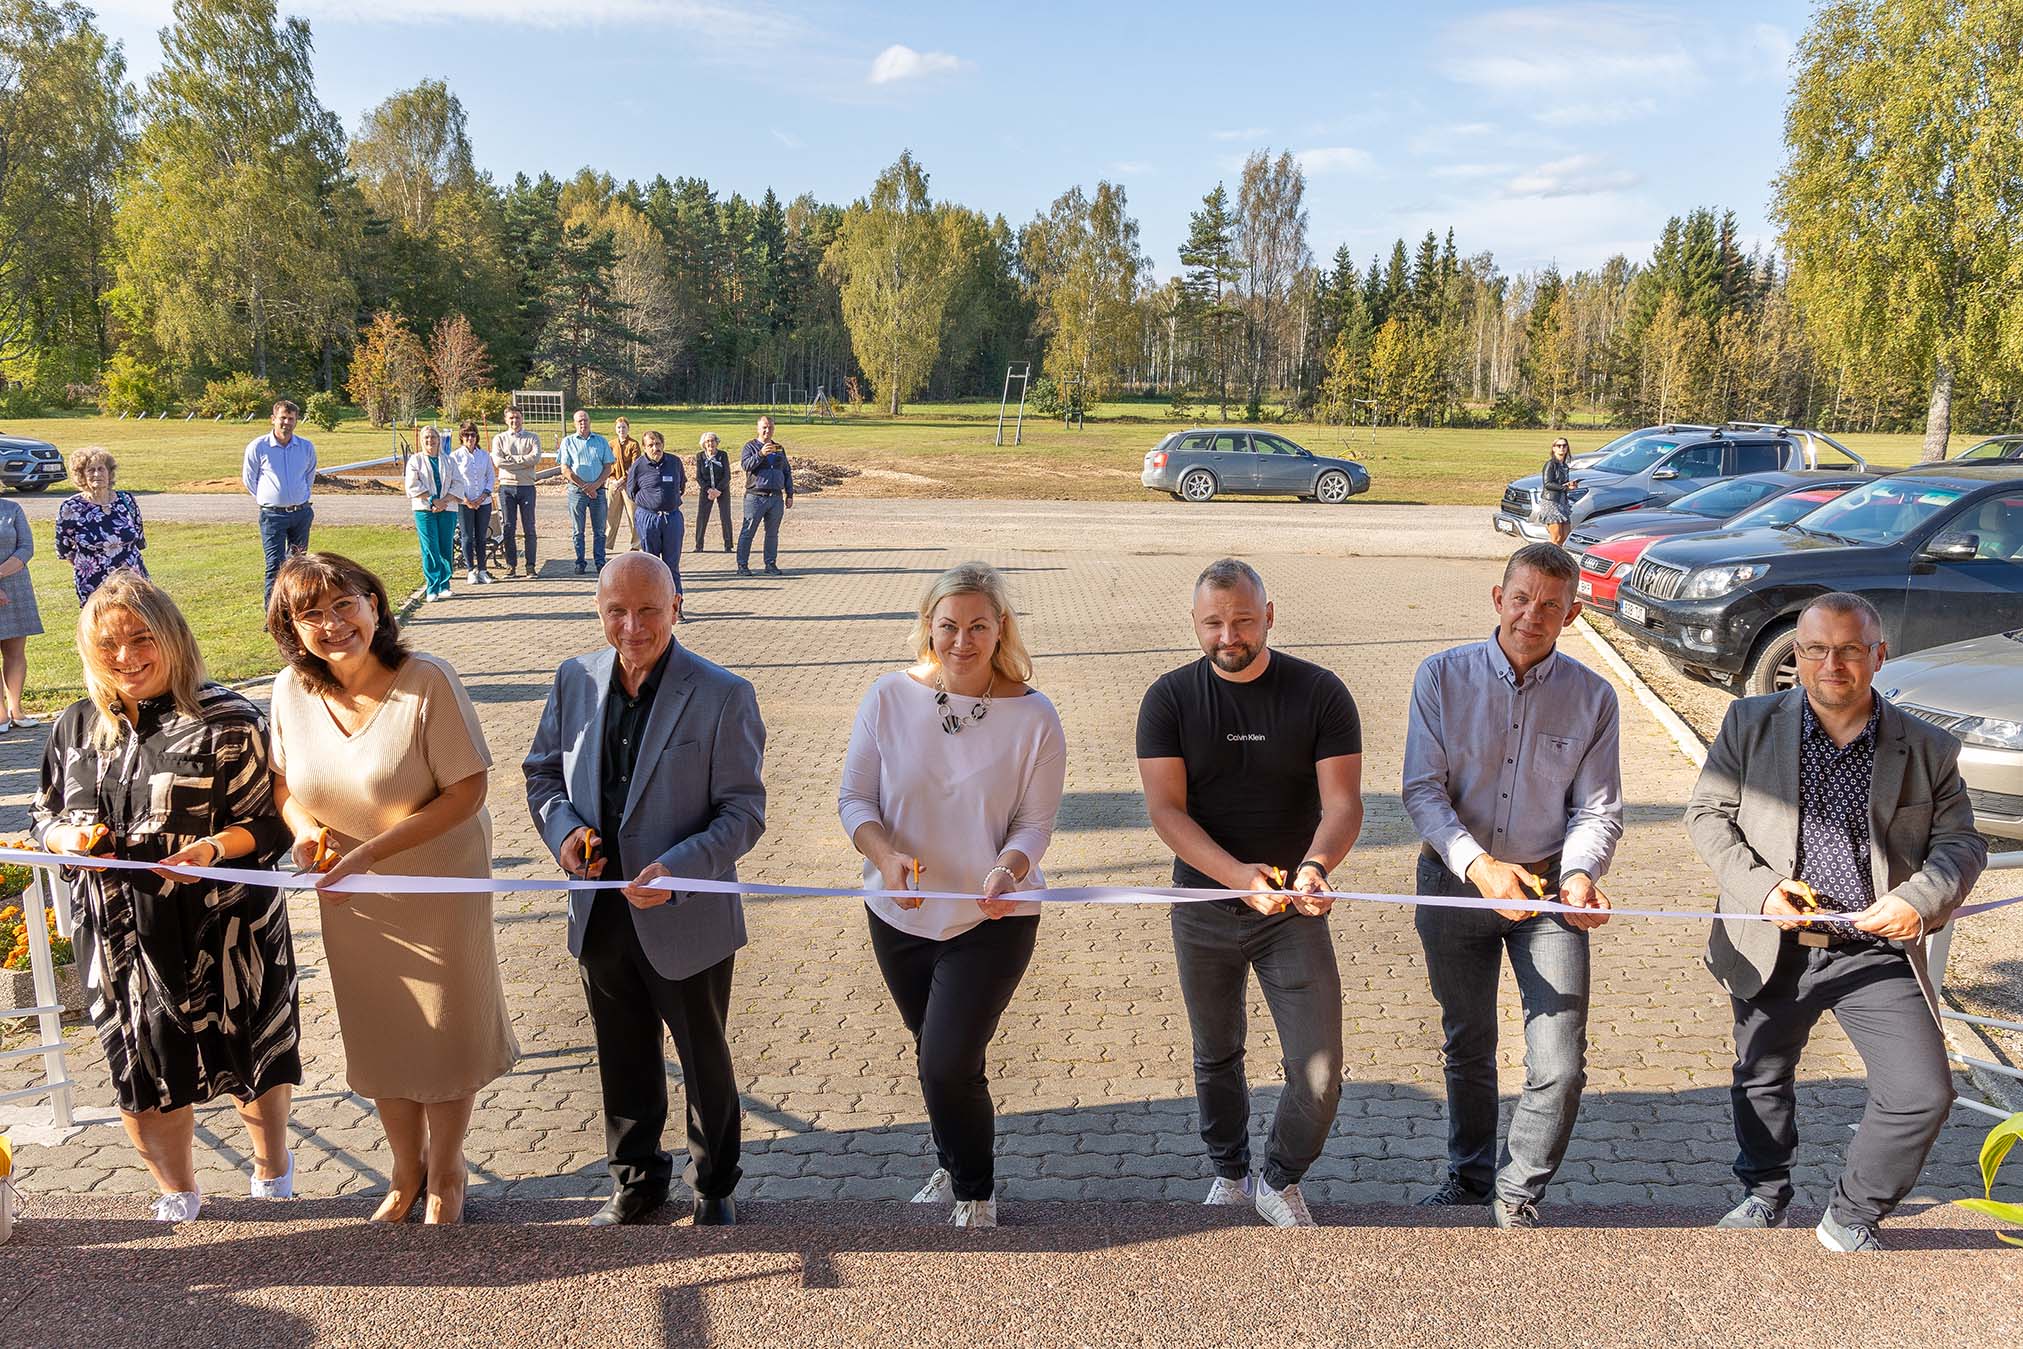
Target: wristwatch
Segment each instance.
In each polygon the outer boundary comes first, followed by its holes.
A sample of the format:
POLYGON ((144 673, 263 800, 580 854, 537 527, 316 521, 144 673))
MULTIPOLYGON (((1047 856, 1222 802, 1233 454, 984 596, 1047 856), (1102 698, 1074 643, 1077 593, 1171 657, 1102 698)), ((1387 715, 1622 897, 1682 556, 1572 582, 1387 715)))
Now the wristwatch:
POLYGON ((1317 871, 1322 881, 1326 882, 1329 878, 1329 872, 1327 867, 1314 858, 1309 858, 1302 861, 1295 870, 1295 876, 1301 871, 1311 868, 1317 871))

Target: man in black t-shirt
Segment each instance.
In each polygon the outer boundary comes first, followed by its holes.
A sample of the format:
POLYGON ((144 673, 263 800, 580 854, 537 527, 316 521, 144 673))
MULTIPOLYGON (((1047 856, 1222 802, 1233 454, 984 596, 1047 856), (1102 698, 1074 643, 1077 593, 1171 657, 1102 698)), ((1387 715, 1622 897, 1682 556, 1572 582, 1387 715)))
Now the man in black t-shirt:
POLYGON ((1251 892, 1245 898, 1176 903, 1170 911, 1177 965, 1193 1038, 1200 1130, 1216 1172, 1207 1204, 1250 1205, 1276 1226, 1312 1226, 1298 1183, 1321 1151, 1338 1107, 1343 1059, 1340 978, 1327 925, 1329 872, 1348 854, 1362 826, 1360 725, 1355 703, 1340 679, 1324 667, 1268 649, 1273 609, 1256 570, 1227 558, 1204 569, 1194 591, 1192 621, 1205 657, 1158 679, 1142 700, 1136 750, 1151 823, 1175 855, 1175 885, 1251 892), (1265 1166, 1253 1181, 1247 1128, 1250 1109, 1244 1066, 1248 974, 1254 969, 1283 1044, 1286 1085, 1276 1108, 1265 1166))

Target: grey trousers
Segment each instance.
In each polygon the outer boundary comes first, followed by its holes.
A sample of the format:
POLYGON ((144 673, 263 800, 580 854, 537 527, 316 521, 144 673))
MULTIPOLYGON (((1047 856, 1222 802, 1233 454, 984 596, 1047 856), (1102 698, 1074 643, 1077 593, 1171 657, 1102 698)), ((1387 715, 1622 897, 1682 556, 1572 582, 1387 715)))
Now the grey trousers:
MULTIPOLYGON (((1584 1087, 1590 976, 1588 934, 1570 927, 1558 914, 1537 914, 1516 923, 1488 910, 1420 906, 1414 918, 1425 955, 1431 991, 1441 1007, 1448 1109, 1448 1171, 1471 1192, 1485 1199, 1493 1192, 1510 1206, 1537 1202, 1561 1163, 1570 1140, 1584 1087), (1497 1003, 1501 971, 1506 951, 1516 980, 1526 1027, 1525 1081, 1499 1156, 1498 1152, 1497 1003)), ((1418 865, 1417 894, 1479 896, 1476 886, 1454 875, 1436 856, 1422 852, 1418 865)), ((1557 887, 1557 866, 1549 871, 1549 890, 1557 887)))
POLYGON ((1254 969, 1283 1046, 1285 1083, 1273 1119, 1262 1178, 1276 1190, 1298 1182, 1322 1151, 1338 1108, 1342 1079, 1343 1051, 1341 981, 1326 919, 1302 916, 1290 910, 1267 917, 1234 900, 1174 904, 1171 922, 1179 979, 1191 1026, 1200 1131, 1218 1175, 1236 1180, 1248 1176, 1250 1099, 1245 1071, 1247 977, 1254 969))
POLYGON ((1739 1153, 1734 1172, 1751 1193, 1781 1207, 1792 1198, 1791 1172, 1798 1139, 1795 1115, 1795 1079, 1802 1051, 1818 1018, 1831 1010, 1865 1062, 1869 1097, 1830 1204, 1840 1222, 1876 1225, 1910 1192, 1947 1117, 1955 1095, 1942 1036, 1903 950, 1879 943, 1808 949, 1787 936, 1771 979, 1754 999, 1733 999, 1737 1053, 1731 1092, 1739 1153))

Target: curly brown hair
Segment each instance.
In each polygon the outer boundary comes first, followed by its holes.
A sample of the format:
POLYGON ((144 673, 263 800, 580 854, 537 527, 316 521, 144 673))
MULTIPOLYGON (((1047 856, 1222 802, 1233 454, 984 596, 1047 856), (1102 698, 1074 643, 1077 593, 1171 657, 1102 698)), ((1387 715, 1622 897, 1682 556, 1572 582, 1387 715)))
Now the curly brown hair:
POLYGON ((410 654, 394 614, 384 582, 368 568, 344 556, 329 552, 312 552, 289 558, 277 573, 267 612, 267 629, 283 657, 307 689, 318 694, 332 692, 339 686, 327 663, 307 650, 295 628, 295 615, 324 601, 351 595, 369 596, 376 606, 377 624, 369 651, 388 669, 397 669, 410 654))

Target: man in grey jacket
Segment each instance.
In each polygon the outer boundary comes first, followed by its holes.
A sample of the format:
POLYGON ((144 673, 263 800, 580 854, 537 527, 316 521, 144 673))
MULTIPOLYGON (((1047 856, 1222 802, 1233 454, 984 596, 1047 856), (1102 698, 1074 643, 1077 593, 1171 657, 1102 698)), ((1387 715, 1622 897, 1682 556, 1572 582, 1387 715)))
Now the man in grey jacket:
POLYGON ((611 649, 563 662, 523 766, 530 810, 545 842, 571 877, 631 877, 624 889, 569 892, 568 942, 578 960, 595 1031, 614 1195, 590 1221, 596 1227, 642 1221, 667 1200, 673 1159, 660 1145, 668 1107, 662 1028, 673 1037, 683 1074, 690 1158, 684 1177, 696 1196, 695 1221, 703 1226, 735 1223, 732 1193, 740 1177, 740 1101, 725 1033, 735 952, 747 942, 740 897, 733 893, 686 892, 653 887, 663 877, 736 881, 736 862, 763 833, 765 794, 761 776, 765 729, 749 682, 685 650, 672 638, 680 607, 670 571, 658 557, 636 551, 618 555, 600 575, 596 602, 611 649))
POLYGON ((1793 1192, 1790 1177, 1796 1147, 1795 1082, 1800 1056, 1819 1017, 1831 1010, 1868 1066, 1869 1100, 1817 1235, 1823 1246, 1841 1252, 1881 1250, 1877 1228, 1913 1186, 1954 1098, 1925 958, 1925 941, 1963 901, 1987 863, 1950 735, 1875 696, 1871 684, 1886 655, 1879 614, 1860 596, 1834 592, 1811 601, 1798 620, 1798 689, 1735 702, 1711 748, 1686 813, 1690 838, 1718 880, 1720 912, 1772 915, 1773 921, 1716 921, 1705 960, 1733 1001, 1737 1056, 1730 1089, 1739 1153, 1734 1169, 1747 1193, 1719 1225, 1732 1228, 1781 1227, 1793 1192))

